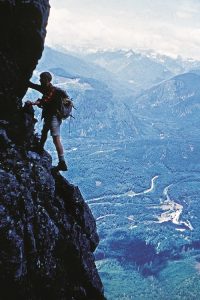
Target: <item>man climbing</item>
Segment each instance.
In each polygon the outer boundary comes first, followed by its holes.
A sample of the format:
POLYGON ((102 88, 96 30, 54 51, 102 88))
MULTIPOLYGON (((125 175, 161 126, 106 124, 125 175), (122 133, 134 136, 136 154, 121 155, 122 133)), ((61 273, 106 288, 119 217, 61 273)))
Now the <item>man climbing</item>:
POLYGON ((55 145, 58 156, 59 162, 55 169, 67 172, 67 166, 64 157, 64 152, 62 144, 60 138, 60 126, 63 120, 59 116, 59 111, 58 111, 60 103, 60 97, 68 97, 66 93, 62 90, 53 86, 51 82, 53 78, 49 72, 44 72, 40 74, 40 85, 29 82, 29 87, 38 91, 43 94, 43 97, 34 102, 30 103, 33 105, 36 105, 42 109, 42 119, 44 119, 43 127, 40 142, 39 150, 40 152, 44 151, 44 145, 47 139, 48 133, 50 129, 53 140, 54 145, 55 145))

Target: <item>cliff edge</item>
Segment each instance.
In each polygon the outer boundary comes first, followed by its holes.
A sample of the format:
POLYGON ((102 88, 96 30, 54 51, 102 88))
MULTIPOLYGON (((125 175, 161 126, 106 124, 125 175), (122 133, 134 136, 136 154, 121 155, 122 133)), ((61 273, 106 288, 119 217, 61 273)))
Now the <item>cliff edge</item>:
POLYGON ((40 155, 34 151, 38 141, 34 133, 34 126, 35 122, 33 109, 29 107, 22 107, 22 99, 27 89, 27 84, 38 61, 42 54, 50 6, 48 0, 8 0, 0 2, 0 88, 0 149, 1 153, 0 160, 0 281, 1 299, 26 299, 37 300, 41 299, 92 300, 105 299, 103 295, 103 287, 95 266, 93 252, 98 244, 98 238, 95 221, 89 208, 84 201, 78 188, 72 185, 58 173, 52 173, 51 156, 47 153, 40 155))

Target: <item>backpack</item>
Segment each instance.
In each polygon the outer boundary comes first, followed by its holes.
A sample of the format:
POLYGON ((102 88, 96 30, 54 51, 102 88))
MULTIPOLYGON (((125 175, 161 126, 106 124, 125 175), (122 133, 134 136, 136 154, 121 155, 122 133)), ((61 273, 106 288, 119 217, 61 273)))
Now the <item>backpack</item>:
POLYGON ((72 109, 74 106, 72 100, 64 91, 58 91, 60 92, 59 95, 58 100, 59 98, 59 105, 57 109, 57 115, 59 118, 64 120, 68 118, 69 117, 74 117, 71 115, 72 109))

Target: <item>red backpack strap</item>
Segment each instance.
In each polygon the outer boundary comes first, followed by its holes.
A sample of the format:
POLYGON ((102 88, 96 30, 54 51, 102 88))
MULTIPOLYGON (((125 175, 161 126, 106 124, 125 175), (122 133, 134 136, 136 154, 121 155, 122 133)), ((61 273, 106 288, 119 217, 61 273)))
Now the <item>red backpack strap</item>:
POLYGON ((53 97, 56 90, 55 86, 54 88, 53 86, 52 88, 49 93, 49 94, 45 96, 42 100, 43 103, 47 103, 51 101, 53 97))

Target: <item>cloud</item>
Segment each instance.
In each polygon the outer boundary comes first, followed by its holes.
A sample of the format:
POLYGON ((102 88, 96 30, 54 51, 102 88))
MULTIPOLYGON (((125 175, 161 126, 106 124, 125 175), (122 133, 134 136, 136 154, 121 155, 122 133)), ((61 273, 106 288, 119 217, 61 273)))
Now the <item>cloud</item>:
POLYGON ((194 18, 198 18, 199 20, 200 3, 192 3, 192 0, 190 3, 186 2, 184 2, 184 4, 178 8, 177 13, 176 11, 176 16, 181 19, 192 19, 190 20, 191 24, 192 23, 194 18))
POLYGON ((171 55, 181 55, 190 57, 200 58, 199 50, 200 42, 199 27, 200 29, 199 12, 200 4, 195 0, 170 0, 166 3, 156 0, 140 0, 140 2, 133 0, 116 1, 112 0, 107 1, 103 0, 100 4, 95 0, 73 0, 59 1, 60 5, 55 0, 51 2, 52 7, 47 32, 46 43, 51 46, 59 45, 69 49, 86 48, 147 48, 171 55))

